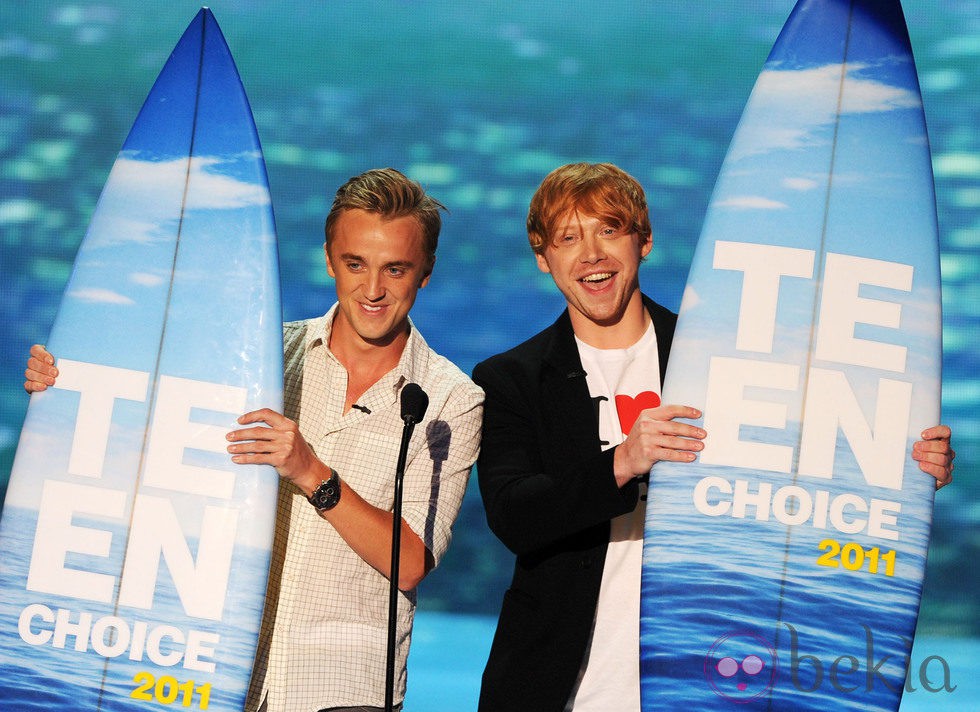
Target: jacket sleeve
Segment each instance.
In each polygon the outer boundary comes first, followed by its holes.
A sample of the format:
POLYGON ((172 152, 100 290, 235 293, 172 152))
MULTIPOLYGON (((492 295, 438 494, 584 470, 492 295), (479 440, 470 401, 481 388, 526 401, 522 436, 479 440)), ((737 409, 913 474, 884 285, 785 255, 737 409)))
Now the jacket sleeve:
POLYGON ((620 488, 616 485, 613 469, 614 448, 600 452, 597 432, 592 434, 590 442, 579 442, 583 438, 570 434, 562 440, 562 422, 564 414, 548 410, 549 404, 543 402, 536 384, 523 382, 526 375, 492 360, 477 365, 472 377, 486 392, 483 421, 483 438, 477 470, 480 488, 490 528, 509 549, 518 555, 545 554, 552 545, 567 546, 567 539, 632 510, 638 500, 638 485, 635 480, 620 488))

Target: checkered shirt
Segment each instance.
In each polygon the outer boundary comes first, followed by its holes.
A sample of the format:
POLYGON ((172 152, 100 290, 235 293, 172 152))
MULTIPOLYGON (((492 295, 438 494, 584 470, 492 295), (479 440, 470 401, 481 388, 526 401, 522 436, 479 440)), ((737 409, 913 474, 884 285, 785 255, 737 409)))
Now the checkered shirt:
MULTIPOLYGON (((322 461, 338 471, 345 484, 374 506, 393 510, 394 476, 403 425, 400 414, 400 389, 409 382, 417 382, 429 396, 429 407, 410 440, 404 479, 403 518, 426 545, 437 563, 445 552, 479 446, 483 393, 456 366, 430 349, 414 326, 398 364, 359 398, 358 406, 343 414, 348 373, 327 347, 336 305, 324 317, 284 324, 285 364, 285 415, 298 422, 300 431, 322 461)), ((246 710, 257 710, 264 700, 267 712, 313 712, 333 706, 384 705, 389 581, 359 557, 317 512, 295 486, 280 480, 276 529, 266 604, 246 710)), ((407 658, 416 603, 415 592, 399 592, 394 699, 396 703, 405 697, 407 658)))

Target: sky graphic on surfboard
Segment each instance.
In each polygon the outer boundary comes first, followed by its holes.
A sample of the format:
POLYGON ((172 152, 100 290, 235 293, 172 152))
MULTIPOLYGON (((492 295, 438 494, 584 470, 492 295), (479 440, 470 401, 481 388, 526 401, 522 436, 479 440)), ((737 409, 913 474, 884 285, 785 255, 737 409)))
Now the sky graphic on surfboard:
POLYGON ((231 464, 223 437, 241 413, 260 407, 282 408, 282 344, 276 235, 263 158, 247 100, 226 43, 210 10, 203 9, 188 27, 154 85, 112 169, 78 255, 48 345, 62 371, 56 388, 33 396, 18 449, 0 525, 0 660, 6 672, 0 680, 0 699, 83 709, 141 709, 173 698, 209 710, 242 708, 258 633, 274 522, 277 478, 272 468, 231 464))
POLYGON ((937 227, 929 150, 915 70, 899 2, 801 0, 780 35, 746 106, 715 189, 684 295, 663 394, 663 402, 691 404, 704 410, 707 445, 696 464, 658 463, 652 471, 647 513, 641 620, 641 687, 644 709, 716 709, 727 701, 746 709, 898 709, 918 606, 932 507, 932 484, 908 455, 921 429, 939 422, 941 326, 937 227))

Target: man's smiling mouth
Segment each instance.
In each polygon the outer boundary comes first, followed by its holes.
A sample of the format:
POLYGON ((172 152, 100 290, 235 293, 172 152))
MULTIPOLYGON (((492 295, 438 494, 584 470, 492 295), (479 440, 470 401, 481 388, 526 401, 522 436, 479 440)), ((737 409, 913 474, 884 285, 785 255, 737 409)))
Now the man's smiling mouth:
POLYGON ((613 274, 612 272, 603 272, 601 273, 594 273, 581 278, 579 281, 592 284, 600 283, 612 278, 613 274))

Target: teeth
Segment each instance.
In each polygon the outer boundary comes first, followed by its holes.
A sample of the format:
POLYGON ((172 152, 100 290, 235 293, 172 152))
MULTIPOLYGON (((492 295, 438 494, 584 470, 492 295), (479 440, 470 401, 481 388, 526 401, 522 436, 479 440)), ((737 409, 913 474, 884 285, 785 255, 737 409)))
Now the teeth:
POLYGON ((605 280, 610 278, 612 275, 612 273, 599 273, 588 275, 583 277, 581 281, 588 282, 597 282, 605 280))
POLYGON ((375 312, 380 311, 382 307, 378 306, 374 306, 366 305, 362 304, 362 307, 367 311, 375 312))

